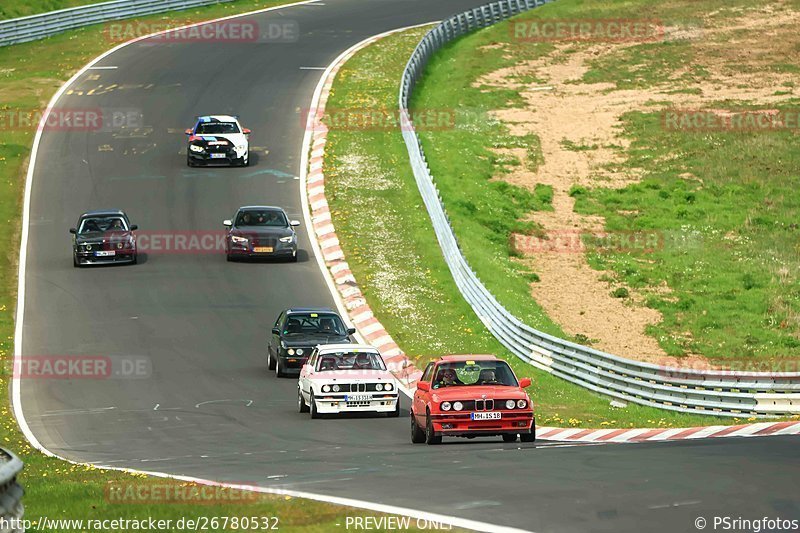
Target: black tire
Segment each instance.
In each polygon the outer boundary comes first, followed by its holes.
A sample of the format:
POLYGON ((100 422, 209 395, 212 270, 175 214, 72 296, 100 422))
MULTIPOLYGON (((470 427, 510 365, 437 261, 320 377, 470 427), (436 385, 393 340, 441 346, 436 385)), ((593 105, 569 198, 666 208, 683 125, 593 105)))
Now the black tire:
POLYGON ((429 413, 426 418, 425 439, 425 443, 429 445, 436 445, 441 444, 442 440, 442 436, 436 436, 434 432, 432 421, 429 413))
POLYGON ((517 438, 517 434, 516 434, 504 433, 506 434, 502 434, 503 443, 504 442, 508 443, 512 443, 516 442, 517 438))
POLYGON ((287 261, 291 263, 296 263, 298 259, 298 257, 296 251, 292 256, 289 257, 287 261))
POLYGON ((310 415, 312 419, 317 419, 321 418, 321 414, 317 411, 316 403, 314 398, 313 391, 310 396, 310 403, 309 407, 310 415))
POLYGON ((275 368, 275 362, 272 357, 271 352, 268 348, 268 362, 267 360, 269 370, 274 370, 275 368))
POLYGON ((76 268, 80 268, 81 266, 81 265, 76 256, 73 253, 73 267, 76 268))
POLYGON ((399 396, 397 401, 395 409, 392 411, 387 413, 387 417, 391 418, 395 418, 399 417, 400 413, 400 405, 399 396))
POLYGON ((300 413, 306 413, 310 411, 309 407, 305 402, 302 396, 302 394, 300 389, 298 386, 298 409, 300 413))
POLYGON ((425 431, 421 428, 417 424, 415 416, 412 411, 411 416, 411 442, 415 444, 419 444, 425 442, 425 431))
POLYGON ((283 366, 281 362, 281 358, 280 357, 276 357, 275 366, 275 371, 276 377, 281 378, 285 376, 286 375, 283 369, 283 366))
POLYGON ((138 254, 134 254, 132 260, 132 264, 137 264, 138 262, 138 254))
POLYGON ((520 434, 520 438, 521 442, 528 443, 530 443, 535 442, 536 438, 535 429, 535 427, 532 427, 530 433, 522 433, 520 434))
POLYGON ((195 167, 195 165, 192 161, 191 158, 187 157, 187 166, 190 167, 195 167))

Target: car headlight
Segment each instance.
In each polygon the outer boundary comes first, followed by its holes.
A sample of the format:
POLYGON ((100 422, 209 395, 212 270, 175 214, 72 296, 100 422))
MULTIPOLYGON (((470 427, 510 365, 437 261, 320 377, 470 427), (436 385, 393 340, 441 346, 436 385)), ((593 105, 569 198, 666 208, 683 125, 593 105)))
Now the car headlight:
POLYGON ((239 145, 235 147, 238 151, 242 151, 246 149, 246 145, 239 145))
POLYGON ((388 383, 384 385, 384 389, 385 391, 389 391, 393 390, 393 385, 390 383, 388 383))
POLYGON ((280 238, 279 241, 283 243, 289 243, 293 241, 294 240, 294 236, 292 235, 289 236, 280 238))
POLYGON ((233 235, 231 237, 232 242, 240 244, 246 244, 248 243, 248 239, 244 237, 241 237, 233 235))
POLYGON ((340 388, 338 384, 334 384, 332 387, 333 392, 339 392, 340 388))
POLYGON ((293 348, 289 348, 287 351, 287 354, 290 355, 290 356, 295 354, 295 350, 293 348))
POLYGON ((123 248, 123 244, 124 243, 120 242, 118 243, 117 244, 117 249, 121 249, 123 248))
POLYGON ((517 403, 517 407, 521 409, 525 408, 527 405, 527 401, 525 400, 518 400, 517 403))
POLYGON ((329 385, 323 385, 321 389, 322 391, 322 392, 326 393, 330 392, 331 389, 329 385))
POLYGON ((295 350, 295 353, 298 355, 302 355, 304 352, 305 351, 301 348, 299 348, 295 350))
POLYGON ((382 391, 383 389, 383 385, 379 383, 375 385, 376 391, 382 391))
POLYGON ((189 149, 193 152, 199 153, 204 151, 204 148, 201 146, 193 144, 189 144, 189 149))
POLYGON ((462 402, 458 401, 453 404, 453 409, 456 411, 462 411, 464 406, 462 402))
POLYGON ((507 400, 505 404, 506 405, 506 409, 514 409, 516 402, 513 400, 507 400))
POLYGON ((451 408, 452 407, 450 402, 449 402, 446 401, 441 403, 440 408, 444 411, 449 411, 451 408))

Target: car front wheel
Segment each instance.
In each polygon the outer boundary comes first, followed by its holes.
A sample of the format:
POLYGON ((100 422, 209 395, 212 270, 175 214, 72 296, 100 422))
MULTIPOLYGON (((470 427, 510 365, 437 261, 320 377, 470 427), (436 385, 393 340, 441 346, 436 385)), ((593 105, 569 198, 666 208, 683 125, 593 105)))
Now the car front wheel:
POLYGON ((313 393, 311 393, 310 398, 309 404, 310 415, 312 419, 317 419, 322 418, 320 414, 317 410, 316 402, 313 393))
POLYGON ((400 413, 400 402, 398 397, 395 408, 393 411, 387 413, 387 417, 394 418, 399 417, 400 413))
POLYGON ((511 443, 516 442, 517 438, 517 434, 503 434, 502 437, 503 441, 507 443, 511 443))
POLYGON ((536 438, 535 431, 535 429, 536 428, 532 427, 530 433, 524 433, 520 434, 520 438, 521 442, 527 442, 525 443, 535 442, 536 438))
POLYGON ((426 444, 431 445, 439 445, 442 441, 442 436, 436 436, 434 430, 433 423, 429 413, 426 420, 425 439, 426 444))
POLYGON ((276 377, 284 377, 285 373, 283 367, 280 356, 279 358, 278 356, 276 359, 275 365, 275 369, 276 377))

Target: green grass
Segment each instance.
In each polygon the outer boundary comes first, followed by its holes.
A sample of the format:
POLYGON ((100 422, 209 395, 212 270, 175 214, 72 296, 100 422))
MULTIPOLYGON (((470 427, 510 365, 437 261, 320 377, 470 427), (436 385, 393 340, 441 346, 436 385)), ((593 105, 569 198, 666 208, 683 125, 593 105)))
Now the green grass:
MULTIPOLYGON (((644 169, 644 180, 620 190, 574 186, 569 195, 577 199, 577 212, 605 216, 608 231, 657 231, 664 235, 664 246, 654 252, 589 254, 590 266, 612 272, 616 281, 643 290, 666 283, 673 293, 647 296, 647 305, 662 312, 665 320, 647 331, 669 355, 700 354, 719 361, 754 358, 775 365, 800 356, 800 235, 797 231, 800 157, 796 131, 755 134, 664 132, 660 111, 629 113, 622 118, 623 134, 631 140, 626 167, 644 169)), ((488 288, 511 312, 533 327, 565 337, 531 297, 528 285, 531 275, 520 268, 508 246, 511 232, 535 232, 529 214, 545 207, 532 200, 531 191, 495 179, 514 167, 491 151, 520 141, 503 124, 488 119, 449 131, 424 131, 420 134, 429 163, 466 258, 488 288)), ((457 107, 485 117, 490 110, 522 107, 521 97, 511 91, 477 84, 482 75, 528 60, 546 57, 554 50, 551 42, 512 42, 508 24, 499 24, 456 41, 435 54, 413 97, 413 109, 457 107)), ((620 89, 645 88, 675 82, 675 92, 696 93, 680 84, 710 76, 698 60, 697 44, 689 40, 643 43, 595 56, 580 83, 610 82, 620 89)), ((621 2, 558 1, 520 17, 546 19, 659 18, 665 26, 698 27, 707 13, 718 11, 712 22, 717 23, 750 6, 747 2, 626 0, 621 2)), ((787 72, 785 58, 777 54, 757 72, 787 72)), ((717 102, 709 107, 736 109, 749 107, 747 102, 717 102)), ((594 149, 566 141, 561 145, 572 152, 594 149)), ((732 58, 723 68, 750 70, 732 58)), ((726 34, 709 35, 718 45, 727 39, 726 34)), ((785 103, 786 109, 797 109, 798 101, 785 103)), ((798 1, 787 4, 797 10, 798 1)))
MULTIPOLYGON (((17 427, 9 405, 9 378, 0 372, 0 445, 13 451, 23 459, 25 467, 19 479, 27 492, 24 498, 26 519, 36 520, 42 517, 86 519, 142 518, 173 519, 203 516, 278 516, 281 531, 325 532, 343 528, 346 516, 382 516, 377 513, 294 498, 265 496, 243 503, 204 505, 153 502, 149 504, 112 503, 104 495, 108 483, 135 484, 153 483, 152 478, 83 466, 78 466, 45 456, 30 447, 17 427)), ((0 99, 3 113, 11 113, 15 110, 38 110, 43 108, 57 88, 84 64, 115 44, 108 41, 101 25, 55 36, 48 39, 0 49, 0 99)), ((7 229, 0 233, 0 323, 0 367, 9 369, 13 355, 13 339, 22 192, 33 132, 4 127, 0 131, 0 217, 7 229)), ((285 3, 279 0, 257 1, 250 0, 139 19, 143 21, 199 21, 285 3)), ((188 529, 172 526, 164 531, 184 531, 188 529)), ((78 531, 63 526, 58 531, 78 531)))
POLYGON ((32 15, 56 10, 97 3, 104 0, 4 0, 0 0, 0 19, 8 19, 32 15))
MULTIPOLYGON (((518 375, 534 377, 534 385, 530 391, 537 404, 538 424, 581 427, 680 426, 735 423, 735 419, 681 414, 631 404, 622 410, 611 407, 608 398, 597 395, 533 368, 506 350, 486 329, 460 294, 444 261, 411 171, 404 142, 399 131, 357 131, 333 128, 328 133, 324 165, 326 192, 338 238, 352 270, 374 313, 405 352, 420 366, 437 355, 456 353, 494 353, 508 360, 518 375)), ((328 109, 394 110, 400 75, 411 52, 423 34, 422 28, 388 37, 359 52, 344 65, 337 75, 328 104, 328 109)), ((521 195, 520 200, 543 208, 547 194, 543 189, 537 201, 531 193, 521 195)), ((469 212, 485 221, 488 217, 482 211, 489 202, 485 199, 469 212)), ((465 188, 474 186, 465 179, 458 183, 465 188)), ((505 209, 522 209, 516 206, 505 209)))

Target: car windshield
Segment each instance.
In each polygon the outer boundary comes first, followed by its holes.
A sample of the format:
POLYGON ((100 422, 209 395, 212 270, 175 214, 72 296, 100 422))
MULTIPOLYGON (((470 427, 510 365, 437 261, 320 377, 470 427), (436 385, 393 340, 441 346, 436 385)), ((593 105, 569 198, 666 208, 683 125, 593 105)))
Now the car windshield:
POLYGON ((235 226, 238 227, 285 227, 289 225, 283 212, 275 209, 270 210, 248 210, 240 212, 237 216, 235 226))
POLYGON ((116 216, 93 216, 91 217, 87 217, 82 220, 77 232, 80 234, 84 234, 100 232, 127 231, 127 225, 122 217, 116 216))
POLYGON ((197 124, 195 133, 199 135, 210 134, 233 134, 240 133, 238 125, 234 122, 201 122, 197 124))
POLYGON ((387 370, 379 353, 373 352, 335 352, 329 353, 321 354, 317 363, 316 370, 319 371, 344 370, 387 370))
POLYGON ((292 313, 288 318, 284 327, 283 334, 287 336, 294 335, 316 335, 347 336, 347 331, 338 315, 327 313, 292 313))
POLYGON ((518 383, 512 371, 506 362, 494 360, 477 360, 471 361, 450 362, 439 364, 432 381, 433 388, 452 386, 497 385, 506 386, 518 386, 518 383))

